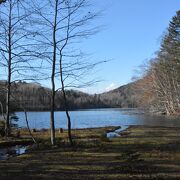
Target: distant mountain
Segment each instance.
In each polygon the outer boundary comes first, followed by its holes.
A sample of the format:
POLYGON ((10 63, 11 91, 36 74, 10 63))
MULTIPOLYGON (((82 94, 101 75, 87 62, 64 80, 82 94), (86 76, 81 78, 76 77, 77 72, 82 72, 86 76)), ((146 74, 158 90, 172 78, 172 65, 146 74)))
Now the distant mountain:
MULTIPOLYGON (((99 108, 118 107, 122 108, 123 107, 136 107, 135 98, 135 92, 133 88, 134 83, 130 83, 130 84, 122 86, 118 88, 111 91, 100 94, 89 95, 89 94, 74 90, 68 90, 66 91, 69 108, 71 110, 78 109, 99 108)), ((16 110, 23 110, 23 108, 30 111, 39 111, 50 110, 50 106, 51 100, 50 98, 51 90, 36 83, 28 83, 19 81, 20 82, 12 84, 11 109, 12 111, 16 110)), ((56 110, 65 110, 63 99, 62 92, 58 91, 56 94, 55 107, 56 110)), ((5 107, 5 93, 6 81, 0 81, 0 100, 5 107)))
POLYGON ((136 98, 136 93, 135 82, 133 82, 115 89, 108 92, 107 92, 100 94, 100 98, 102 102, 103 102, 105 106, 112 107, 116 107, 123 108, 128 107, 130 108, 137 107, 136 98))

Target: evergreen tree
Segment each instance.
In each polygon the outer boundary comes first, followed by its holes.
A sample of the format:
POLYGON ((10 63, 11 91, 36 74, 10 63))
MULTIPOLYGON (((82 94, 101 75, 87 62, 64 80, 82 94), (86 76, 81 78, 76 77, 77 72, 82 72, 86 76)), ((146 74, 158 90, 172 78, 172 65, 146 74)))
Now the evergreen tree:
POLYGON ((174 16, 170 22, 167 32, 162 41, 160 51, 159 51, 157 59, 155 63, 153 63, 153 67, 152 67, 155 78, 155 86, 157 89, 157 97, 160 101, 158 104, 164 105, 167 114, 175 114, 179 112, 180 106, 180 11, 177 11, 175 16, 174 16))
POLYGON ((162 41, 160 49, 155 58, 151 60, 149 65, 145 71, 144 77, 138 82, 137 90, 140 90, 140 97, 143 97, 143 94, 148 95, 143 98, 143 102, 146 103, 150 110, 154 112, 160 112, 169 115, 176 114, 180 114, 180 11, 177 11, 175 15, 170 22, 166 33, 162 41), (147 100, 150 99, 150 101, 147 100))
POLYGON ((180 81, 180 10, 178 11, 177 11, 175 16, 174 16, 170 22, 169 26, 168 31, 163 40, 161 46, 161 54, 160 58, 163 58, 171 69, 169 70, 174 71, 176 77, 179 83, 180 81))

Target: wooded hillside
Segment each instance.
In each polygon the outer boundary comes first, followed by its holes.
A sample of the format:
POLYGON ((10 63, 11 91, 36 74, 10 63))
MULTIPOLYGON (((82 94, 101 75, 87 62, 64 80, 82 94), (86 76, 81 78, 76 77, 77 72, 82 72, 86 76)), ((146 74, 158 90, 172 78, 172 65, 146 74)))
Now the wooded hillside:
MULTIPOLYGON (((97 108, 116 107, 136 107, 135 97, 135 93, 133 90, 133 83, 123 86, 111 91, 100 94, 96 94, 92 95, 78 91, 74 90, 67 90, 66 92, 68 100, 68 105, 70 110, 77 109, 97 108)), ((49 88, 44 87, 39 84, 22 82, 20 80, 20 82, 12 84, 12 89, 13 95, 11 99, 12 105, 13 110, 23 110, 23 107, 24 108, 31 111, 36 110, 34 111, 41 110, 49 110, 50 108, 50 94, 51 92, 49 88)), ((62 93, 63 92, 59 91, 56 94, 55 106, 56 110, 64 110, 64 103, 62 93)), ((6 83, 2 81, 0 83, 1 88, 0 95, 0 100, 4 105, 5 103, 5 91, 2 90, 6 88, 5 87, 6 83)))

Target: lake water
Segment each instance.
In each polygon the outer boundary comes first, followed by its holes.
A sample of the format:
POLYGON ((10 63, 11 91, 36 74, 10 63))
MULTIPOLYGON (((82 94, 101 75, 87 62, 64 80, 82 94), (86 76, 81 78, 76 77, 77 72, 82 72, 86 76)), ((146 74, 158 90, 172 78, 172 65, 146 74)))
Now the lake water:
MULTIPOLYGON (((124 109, 114 108, 110 108, 108 109, 94 109, 86 110, 70 111, 71 118, 72 122, 72 128, 87 128, 96 127, 115 126, 119 126, 140 125, 159 126, 174 127, 180 127, 180 117, 172 117, 170 118, 162 116, 155 116, 147 115, 140 113, 135 109, 124 109)), ((49 128, 50 126, 50 112, 27 112, 30 129, 31 128, 41 129, 44 128, 49 128)), ((56 128, 62 128, 67 129, 67 119, 65 113, 66 112, 55 112, 55 120, 56 128)), ((16 114, 19 118, 18 125, 21 127, 26 127, 25 117, 23 112, 17 112, 16 114)))

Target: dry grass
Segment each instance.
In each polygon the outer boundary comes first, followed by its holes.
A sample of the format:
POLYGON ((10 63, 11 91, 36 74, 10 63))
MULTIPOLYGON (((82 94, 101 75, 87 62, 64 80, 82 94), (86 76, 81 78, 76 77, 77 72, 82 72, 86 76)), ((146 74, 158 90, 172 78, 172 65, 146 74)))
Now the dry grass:
MULTIPOLYGON (((137 126, 129 128, 123 136, 109 140, 106 139, 103 134, 107 131, 114 129, 114 127, 107 128, 87 129, 73 131, 75 145, 73 148, 68 146, 67 139, 67 132, 59 133, 57 130, 57 146, 53 148, 50 147, 49 140, 49 132, 47 131, 33 132, 34 136, 41 142, 39 147, 26 154, 4 161, 0 161, 0 179, 78 179, 140 179, 142 180, 149 179, 153 180, 158 179, 180 179, 180 128, 147 127, 137 126)), ((27 136, 26 131, 20 133, 23 137, 27 136)))

